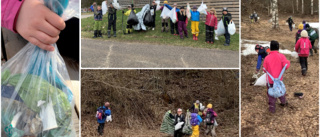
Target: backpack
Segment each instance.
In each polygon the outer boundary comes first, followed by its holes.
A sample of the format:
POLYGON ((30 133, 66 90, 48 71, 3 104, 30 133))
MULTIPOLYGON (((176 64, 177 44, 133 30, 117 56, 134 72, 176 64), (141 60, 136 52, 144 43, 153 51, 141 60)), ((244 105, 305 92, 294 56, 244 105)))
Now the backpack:
POLYGON ((198 115, 197 113, 193 113, 191 114, 191 118, 190 122, 192 126, 194 126, 198 125, 199 122, 198 115))
POLYGON ((275 98, 278 98, 285 95, 286 91, 285 85, 284 84, 281 80, 281 78, 284 72, 287 65, 287 63, 282 70, 279 76, 277 77, 279 78, 273 78, 271 74, 269 72, 268 73, 264 67, 264 69, 269 77, 271 78, 274 83, 273 82, 273 87, 270 87, 269 81, 267 79, 268 87, 269 85, 268 94, 271 96, 275 98))
POLYGON ((318 39, 318 37, 319 37, 317 32, 313 29, 310 29, 308 32, 309 38, 310 36, 310 41, 316 41, 314 40, 318 39))
POLYGON ((212 112, 208 111, 206 115, 205 121, 207 124, 211 124, 212 122, 212 118, 211 120, 212 116, 212 112))
POLYGON ((97 111, 98 111, 97 115, 96 116, 97 119, 101 120, 105 118, 106 118, 106 117, 105 113, 106 109, 107 108, 99 107, 97 111))
POLYGON ((300 43, 299 54, 308 55, 310 50, 308 49, 310 49, 308 44, 308 46, 306 45, 307 43, 307 41, 310 41, 308 40, 300 43))

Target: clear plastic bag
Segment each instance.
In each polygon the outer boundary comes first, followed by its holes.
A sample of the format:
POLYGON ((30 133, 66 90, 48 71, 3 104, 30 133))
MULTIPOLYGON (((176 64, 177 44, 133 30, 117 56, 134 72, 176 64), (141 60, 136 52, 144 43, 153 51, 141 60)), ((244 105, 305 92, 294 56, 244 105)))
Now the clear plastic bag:
POLYGON ((222 20, 221 19, 218 23, 217 29, 216 32, 216 36, 220 36, 225 34, 225 28, 222 20))
POLYGON ((104 16, 107 12, 108 10, 108 7, 106 1, 103 1, 102 4, 102 12, 104 16))
POLYGON ((177 21, 177 14, 176 16, 177 12, 176 14, 176 8, 174 8, 170 11, 169 16, 170 18, 173 23, 176 23, 177 21))
POLYGON ((115 9, 121 10, 122 7, 120 5, 117 1, 118 0, 113 0, 112 4, 115 9))
MULTIPOLYGON (((71 83, 64 60, 60 55, 56 44, 52 44, 56 50, 50 52, 42 49, 30 43, 29 43, 24 47, 18 53, 4 64, 2 65, 1 72, 1 119, 2 135, 10 137, 31 136, 76 136, 76 135, 72 122, 72 110, 74 105, 73 96, 71 90, 71 83)), ((45 5, 54 12, 61 16, 69 1, 67 0, 45 0, 45 5)))
POLYGON ((169 18, 170 10, 165 6, 164 6, 160 16, 162 19, 168 19, 169 18))
POLYGON ((68 20, 73 17, 79 18, 80 17, 79 12, 79 5, 80 7, 79 2, 79 0, 69 0, 69 3, 67 7, 64 11, 62 17, 64 20, 68 20))
POLYGON ((230 24, 228 26, 228 31, 230 35, 234 35, 236 31, 236 28, 234 22, 230 22, 230 24))
POLYGON ((255 86, 266 86, 267 82, 266 79, 266 73, 264 74, 257 79, 254 85, 255 86))
POLYGON ((186 10, 187 18, 190 19, 191 17, 191 12, 190 14, 191 7, 190 9, 190 4, 187 4, 187 12, 186 10))
POLYGON ((205 3, 204 5, 203 1, 197 10, 198 11, 201 13, 202 13, 206 15, 207 15, 206 8, 207 10, 207 7, 205 3))
POLYGON ((160 4, 160 0, 155 1, 156 5, 157 3, 156 11, 160 10, 161 8, 160 4))

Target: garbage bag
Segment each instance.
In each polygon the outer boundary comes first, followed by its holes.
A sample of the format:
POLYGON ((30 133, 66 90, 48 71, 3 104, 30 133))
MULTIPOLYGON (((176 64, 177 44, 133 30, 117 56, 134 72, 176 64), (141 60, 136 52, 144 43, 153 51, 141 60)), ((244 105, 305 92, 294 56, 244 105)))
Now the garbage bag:
POLYGON ((207 9, 206 3, 205 5, 203 2, 202 0, 202 2, 198 9, 196 10, 199 11, 201 13, 202 13, 206 15, 207 15, 206 9, 207 9))
POLYGON ((121 8, 120 4, 116 1, 118 0, 113 0, 112 4, 115 9, 120 10, 121 8))
POLYGON ((216 36, 220 36, 225 34, 225 28, 222 20, 221 19, 218 23, 217 29, 216 32, 216 36))
POLYGON ((215 40, 219 40, 217 33, 217 30, 215 30, 215 40))
POLYGON ((102 12, 104 16, 107 12, 108 10, 108 7, 106 1, 103 1, 102 4, 102 12))
POLYGON ((171 119, 169 115, 170 115, 168 110, 163 117, 162 123, 160 128, 160 132, 163 133, 169 134, 172 135, 174 134, 174 119, 171 119))
MULTIPOLYGON (((68 20, 72 18, 73 17, 79 18, 80 17, 79 12, 79 0, 69 0, 68 6, 67 7, 63 12, 62 18, 65 20, 68 20)), ((64 0, 62 1, 66 1, 68 0, 64 0)), ((52 0, 55 1, 57 0, 52 0)))
POLYGON ((228 24, 228 31, 230 35, 234 35, 236 31, 236 28, 234 22, 230 22, 230 24, 228 24))
POLYGON ((132 10, 128 18, 127 23, 127 24, 132 25, 136 25, 140 22, 139 21, 134 11, 135 10, 132 10))
POLYGON ((190 4, 187 4, 187 12, 186 10, 187 18, 190 19, 191 18, 191 14, 190 9, 191 11, 190 4))
POLYGON ((254 85, 255 86, 266 86, 267 82, 266 79, 266 73, 264 74, 257 79, 254 85))
POLYGON ((112 122, 112 116, 110 114, 108 117, 107 115, 106 122, 112 122))
POLYGON ((144 25, 145 25, 149 27, 151 27, 154 21, 152 16, 150 12, 151 11, 147 12, 144 18, 144 23, 143 21, 144 25))
POLYGON ((177 21, 177 17, 176 8, 173 8, 169 13, 169 17, 173 23, 176 23, 177 21))
MULTIPOLYGON (((42 49, 30 43, 29 43, 2 66, 1 71, 1 121, 2 133, 8 137, 17 136, 17 137, 24 136, 76 136, 72 121, 73 95, 71 91, 71 83, 64 60, 59 53, 56 43, 51 45, 54 46, 55 50, 50 52, 42 49)), ((61 16, 68 4, 68 0, 45 0, 44 3, 47 7, 56 13, 61 16)))
POLYGON ((146 30, 146 26, 144 25, 143 20, 146 14, 146 13, 150 11, 150 5, 148 4, 146 4, 142 9, 141 11, 136 14, 136 15, 138 19, 139 23, 135 25, 133 25, 134 30, 146 30))
POLYGON ((175 131, 181 129, 183 124, 184 124, 184 122, 180 122, 176 124, 175 127, 175 131))
POLYGON ((157 3, 156 11, 160 10, 161 8, 160 4, 160 0, 155 1, 156 5, 157 3))
POLYGON ((191 117, 190 119, 191 113, 189 112, 187 112, 185 119, 185 124, 182 130, 183 133, 189 135, 193 134, 192 133, 192 127, 190 121, 191 117))
POLYGON ((164 6, 160 16, 162 19, 168 19, 169 18, 170 10, 165 6, 164 6))

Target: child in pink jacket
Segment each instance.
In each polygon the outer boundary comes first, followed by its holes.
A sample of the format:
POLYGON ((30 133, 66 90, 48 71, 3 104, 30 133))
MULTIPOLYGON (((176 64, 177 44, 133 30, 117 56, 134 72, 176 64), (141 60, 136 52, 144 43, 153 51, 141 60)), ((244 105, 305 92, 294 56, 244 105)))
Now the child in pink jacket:
POLYGON ((2 27, 6 28, 16 33, 19 33, 23 38, 27 40, 31 43, 45 50, 52 51, 54 50, 54 47, 50 44, 54 44, 59 38, 60 31, 65 28, 65 23, 63 19, 55 13, 48 9, 44 4, 37 0, 1 0, 1 21, 2 27))
POLYGON ((214 30, 218 29, 217 28, 217 21, 216 12, 214 8, 213 8, 209 11, 211 12, 207 12, 205 26, 206 24, 206 42, 209 43, 214 44, 214 30))
POLYGON ((295 51, 298 53, 301 67, 302 71, 301 71, 303 76, 307 76, 306 75, 308 68, 308 63, 307 61, 309 54, 310 49, 312 49, 312 46, 310 41, 308 37, 308 32, 305 30, 304 29, 301 33, 301 37, 297 42, 295 46, 295 51))
MULTIPOLYGON (((274 78, 278 78, 284 66, 287 64, 286 68, 287 70, 290 66, 290 61, 286 59, 286 58, 283 54, 279 53, 279 43, 276 41, 271 41, 270 47, 271 51, 269 54, 265 59, 263 65, 265 69, 264 71, 270 73, 274 78)), ((267 93, 268 94, 269 102, 269 110, 271 113, 275 113, 275 104, 277 100, 278 99, 271 96, 267 93)), ((279 98, 281 102, 281 106, 285 106, 287 104, 286 100, 285 95, 279 98)), ((270 89, 268 88, 273 87, 273 82, 271 78, 269 77, 267 77, 267 80, 271 86, 269 87, 267 83, 267 88, 270 89)), ((282 76, 280 79, 282 80, 282 76)))

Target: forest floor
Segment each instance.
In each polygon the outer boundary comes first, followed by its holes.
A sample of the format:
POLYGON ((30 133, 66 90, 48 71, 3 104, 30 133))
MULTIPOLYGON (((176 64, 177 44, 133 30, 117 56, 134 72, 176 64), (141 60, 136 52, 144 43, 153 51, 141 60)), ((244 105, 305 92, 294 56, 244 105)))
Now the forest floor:
MULTIPOLYGON (((308 58, 308 63, 309 67, 307 76, 303 77, 301 74, 301 69, 298 59, 286 54, 287 59, 291 61, 291 67, 284 73, 284 80, 287 90, 286 98, 289 106, 281 107, 278 100, 276 104, 276 113, 272 114, 268 111, 267 96, 267 91, 266 87, 255 87, 250 85, 250 80, 255 70, 257 55, 249 55, 241 57, 241 136, 251 137, 256 136, 262 137, 273 136, 289 137, 294 136, 319 136, 319 100, 319 76, 319 54, 317 54, 308 58), (304 97, 301 99, 294 97, 294 92, 304 92, 304 97)), ((284 15, 279 17, 281 30, 271 30, 271 24, 267 21, 272 17, 262 16, 259 22, 251 24, 249 19, 243 18, 241 23, 242 39, 251 40, 267 41, 276 40, 280 42, 280 49, 287 49, 293 51, 297 29, 290 32, 288 26, 284 24, 288 17, 284 15)), ((318 18, 310 17, 293 16, 294 22, 296 22, 296 28, 304 19, 308 22, 318 22, 318 18)))

